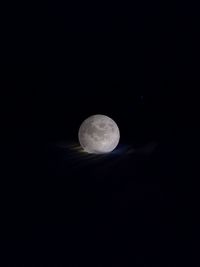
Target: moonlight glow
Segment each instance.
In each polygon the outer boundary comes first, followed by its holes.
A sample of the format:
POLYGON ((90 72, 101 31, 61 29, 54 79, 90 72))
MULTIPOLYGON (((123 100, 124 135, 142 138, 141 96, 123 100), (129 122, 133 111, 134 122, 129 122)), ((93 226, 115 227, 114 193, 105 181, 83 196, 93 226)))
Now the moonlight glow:
POLYGON ((89 153, 99 154, 106 153, 113 151, 119 143, 120 135, 119 129, 116 123, 110 118, 104 115, 93 115, 85 120, 80 126, 78 136, 80 144, 84 150, 85 151, 89 153))

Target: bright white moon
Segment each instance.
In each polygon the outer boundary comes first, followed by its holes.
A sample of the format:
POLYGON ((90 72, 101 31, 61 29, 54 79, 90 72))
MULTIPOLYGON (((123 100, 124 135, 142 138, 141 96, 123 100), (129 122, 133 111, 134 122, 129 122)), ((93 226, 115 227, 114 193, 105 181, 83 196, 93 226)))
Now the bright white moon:
POLYGON ((84 150, 85 151, 89 153, 99 154, 106 153, 113 151, 119 143, 120 135, 119 129, 117 125, 112 119, 107 116, 103 115, 94 115, 84 120, 79 129, 78 136, 80 144, 84 150))

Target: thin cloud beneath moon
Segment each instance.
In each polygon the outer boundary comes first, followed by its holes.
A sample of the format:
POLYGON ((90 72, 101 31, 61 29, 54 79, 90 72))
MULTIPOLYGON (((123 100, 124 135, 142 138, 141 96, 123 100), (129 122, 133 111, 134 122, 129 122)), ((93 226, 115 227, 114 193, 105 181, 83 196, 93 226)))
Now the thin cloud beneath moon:
POLYGON ((126 144, 119 144, 116 149, 109 153, 101 154, 94 154, 85 152, 79 144, 74 142, 66 142, 58 143, 57 145, 62 155, 64 162, 73 169, 79 168, 83 168, 87 166, 95 166, 101 164, 102 167, 115 166, 120 162, 126 160, 127 158, 134 157, 134 159, 137 159, 137 156, 143 155, 144 157, 148 157, 152 155, 156 149, 158 144, 152 141, 142 146, 136 148, 130 145, 126 144))

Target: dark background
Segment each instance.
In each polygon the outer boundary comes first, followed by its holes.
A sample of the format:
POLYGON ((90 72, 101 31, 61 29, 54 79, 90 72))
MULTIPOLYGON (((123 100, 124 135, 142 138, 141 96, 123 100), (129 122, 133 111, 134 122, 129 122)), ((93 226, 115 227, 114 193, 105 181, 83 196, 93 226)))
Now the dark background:
POLYGON ((186 89, 191 80, 186 75, 185 67, 191 58, 181 45, 182 41, 189 45, 188 39, 184 39, 186 34, 192 32, 191 21, 195 23, 195 8, 189 10, 186 5, 170 7, 163 4, 143 2, 134 3, 130 6, 118 3, 114 5, 99 3, 66 3, 62 1, 49 1, 46 7, 22 7, 21 11, 25 16, 16 15, 15 6, 9 11, 15 15, 12 20, 7 19, 3 21, 6 39, 2 80, 3 89, 3 130, 2 147, 3 151, 2 208, 3 227, 1 237, 1 244, 7 264, 19 263, 24 264, 54 264, 54 266, 86 266, 90 263, 94 266, 160 266, 177 266, 178 262, 183 259, 186 244, 191 241, 192 231, 186 232, 182 223, 187 221, 183 214, 189 210, 185 194, 190 194, 190 187, 183 174, 177 173, 177 165, 185 156, 178 156, 179 144, 185 140, 178 132, 185 132, 186 127, 181 124, 184 120, 179 109, 184 93, 178 96, 177 91, 181 88, 186 89), (120 145, 111 156, 91 158, 83 155, 75 149, 78 145, 77 135, 79 126, 84 119, 93 114, 106 114, 117 122, 121 134, 120 145))

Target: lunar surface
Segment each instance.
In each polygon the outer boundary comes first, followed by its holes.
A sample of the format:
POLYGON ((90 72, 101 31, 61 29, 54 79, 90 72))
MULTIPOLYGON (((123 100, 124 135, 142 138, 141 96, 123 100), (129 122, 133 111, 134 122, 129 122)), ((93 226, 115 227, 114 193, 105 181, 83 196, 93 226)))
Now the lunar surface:
POLYGON ((108 153, 114 150, 118 144, 119 143, 120 135, 119 129, 117 125, 112 119, 107 116, 103 115, 94 115, 84 120, 79 129, 78 136, 81 147, 87 152, 97 154, 108 153))

